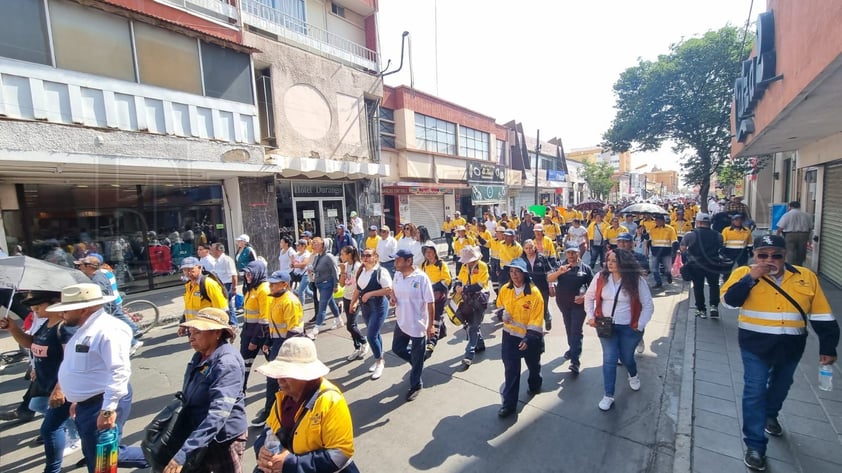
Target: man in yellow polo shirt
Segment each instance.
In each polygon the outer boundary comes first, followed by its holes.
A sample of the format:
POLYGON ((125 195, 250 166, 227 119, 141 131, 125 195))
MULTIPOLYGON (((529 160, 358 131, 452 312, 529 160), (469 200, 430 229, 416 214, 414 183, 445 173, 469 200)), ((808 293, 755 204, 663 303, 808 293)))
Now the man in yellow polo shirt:
MULTIPOLYGON (((185 308, 181 322, 192 320, 201 308, 212 307, 228 311, 228 301, 223 287, 212 277, 202 274, 202 267, 200 261, 194 257, 186 257, 180 267, 187 280, 185 285, 184 302, 185 308)), ((178 331, 179 337, 187 333, 187 328, 179 327, 178 331)))
POLYGON ((369 233, 365 241, 364 249, 371 249, 376 250, 377 246, 381 239, 378 233, 378 226, 372 224, 369 228, 369 233))

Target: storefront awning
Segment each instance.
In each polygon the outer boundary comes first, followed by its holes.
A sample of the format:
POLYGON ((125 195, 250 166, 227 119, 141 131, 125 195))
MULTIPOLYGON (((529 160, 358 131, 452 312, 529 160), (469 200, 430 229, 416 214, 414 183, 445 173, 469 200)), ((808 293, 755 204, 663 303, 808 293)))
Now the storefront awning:
POLYGON ((271 154, 266 156, 266 162, 279 168, 278 173, 284 177, 304 176, 309 178, 356 179, 379 177, 389 177, 389 167, 381 163, 362 162, 282 156, 282 155, 271 154))

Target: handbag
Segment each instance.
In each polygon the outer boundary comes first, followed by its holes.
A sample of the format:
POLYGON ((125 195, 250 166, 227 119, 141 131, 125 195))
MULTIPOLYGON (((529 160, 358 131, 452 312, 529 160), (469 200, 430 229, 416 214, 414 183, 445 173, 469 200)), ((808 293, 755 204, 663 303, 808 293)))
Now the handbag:
POLYGON ((616 292, 612 309, 611 316, 609 317, 603 316, 595 318, 597 335, 600 338, 612 338, 614 331, 614 324, 613 319, 617 304, 620 291, 622 290, 622 281, 616 292))
MULTIPOLYGON (((159 412, 147 426, 141 444, 141 449, 145 458, 154 472, 161 472, 180 449, 194 429, 185 410, 185 400, 183 394, 179 392, 174 395, 176 399, 159 412)), ((183 466, 182 472, 198 471, 208 447, 204 446, 188 455, 187 460, 183 466)))

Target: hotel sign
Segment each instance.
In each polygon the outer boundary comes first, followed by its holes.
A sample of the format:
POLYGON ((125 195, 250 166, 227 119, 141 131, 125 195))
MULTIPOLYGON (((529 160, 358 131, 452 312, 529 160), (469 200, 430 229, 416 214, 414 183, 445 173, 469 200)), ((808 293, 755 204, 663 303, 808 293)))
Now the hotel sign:
POLYGON ((757 55, 743 62, 741 74, 735 81, 734 95, 735 111, 736 136, 737 142, 745 142, 755 131, 754 110, 771 82, 782 79, 782 76, 776 76, 776 61, 774 19, 772 11, 759 14, 756 26, 756 41, 755 46, 757 55))
POLYGON ((488 163, 467 162, 467 181, 473 183, 494 183, 505 184, 506 172, 505 167, 488 163))

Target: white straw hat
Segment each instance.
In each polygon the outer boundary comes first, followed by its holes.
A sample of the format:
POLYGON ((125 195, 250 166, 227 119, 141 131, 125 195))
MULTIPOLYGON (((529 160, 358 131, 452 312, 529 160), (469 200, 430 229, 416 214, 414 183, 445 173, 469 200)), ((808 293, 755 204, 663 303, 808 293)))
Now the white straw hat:
POLYGON ((311 339, 304 337, 294 337, 285 341, 282 345, 279 353, 274 360, 257 368, 257 372, 274 379, 289 378, 304 381, 314 380, 325 376, 331 370, 318 359, 315 343, 311 339))
POLYGON ((60 312, 73 310, 105 304, 115 300, 117 296, 111 295, 103 295, 99 285, 91 283, 83 283, 64 287, 61 292, 61 302, 50 306, 45 310, 49 312, 60 312))

